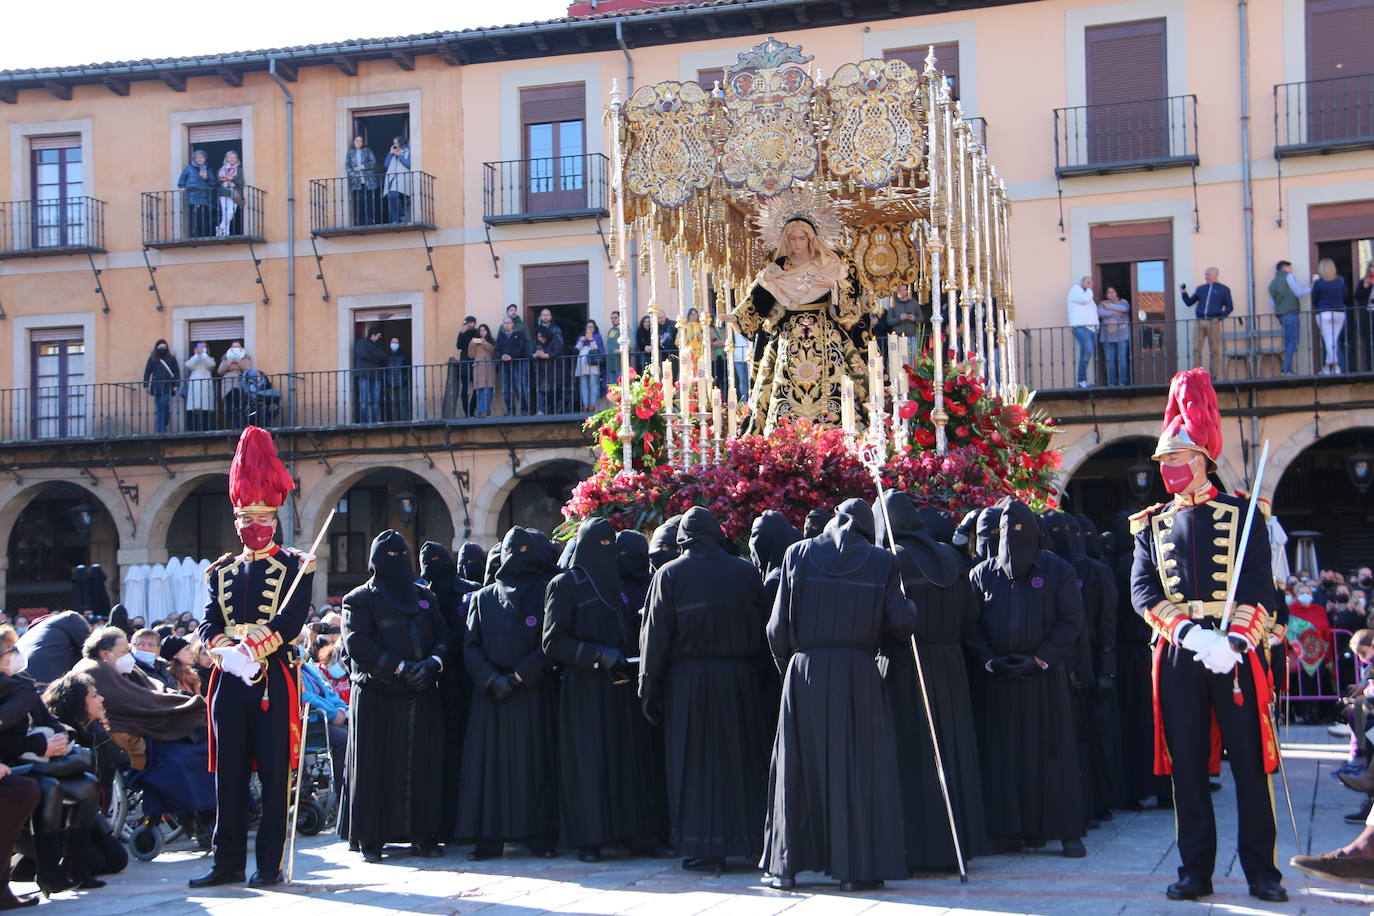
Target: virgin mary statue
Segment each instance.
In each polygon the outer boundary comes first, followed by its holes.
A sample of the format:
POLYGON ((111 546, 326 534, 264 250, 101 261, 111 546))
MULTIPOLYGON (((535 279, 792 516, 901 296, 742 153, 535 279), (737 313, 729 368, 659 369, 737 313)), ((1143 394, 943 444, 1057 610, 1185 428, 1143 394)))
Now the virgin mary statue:
POLYGON ((852 378, 857 404, 861 405, 867 393, 865 359, 859 345, 868 329, 867 314, 861 303, 860 290, 853 268, 822 240, 812 219, 795 215, 783 224, 774 258, 756 277, 747 298, 725 315, 723 319, 753 341, 753 376, 747 432, 769 434, 780 421, 805 419, 831 427, 840 425, 844 378, 852 378))

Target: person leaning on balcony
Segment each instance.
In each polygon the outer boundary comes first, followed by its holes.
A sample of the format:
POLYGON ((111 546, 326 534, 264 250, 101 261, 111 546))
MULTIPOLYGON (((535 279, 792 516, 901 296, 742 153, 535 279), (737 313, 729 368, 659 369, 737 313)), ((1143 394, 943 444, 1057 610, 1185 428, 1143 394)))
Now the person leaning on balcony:
POLYGON ((475 411, 475 394, 473 383, 473 373, 472 358, 469 354, 470 343, 477 337, 477 322, 475 316, 469 315, 465 318, 455 344, 459 357, 459 390, 465 416, 472 417, 475 411))
POLYGON ((1228 287, 1218 282, 1219 270, 1215 267, 1208 267, 1204 272, 1204 284, 1198 287, 1193 295, 1189 295, 1186 284, 1181 284, 1182 300, 1187 307, 1196 307, 1196 329, 1194 333, 1192 352, 1194 366, 1202 367, 1202 348, 1204 339, 1209 340, 1209 369, 1214 378, 1223 378, 1226 373, 1226 366, 1218 357, 1222 355, 1222 320, 1233 312, 1232 294, 1228 287))
POLYGON ((1374 259, 1366 265, 1363 277, 1355 284, 1354 293, 1355 320, 1357 325, 1356 364, 1355 371, 1366 371, 1374 367, 1374 294, 1374 259))
POLYGON ((468 343, 465 356, 470 362, 472 377, 472 386, 475 390, 476 405, 475 416, 479 418, 485 418, 490 416, 495 383, 495 372, 494 361, 496 353, 496 345, 492 338, 489 326, 484 323, 477 327, 468 343))
POLYGON ((411 154, 405 137, 398 136, 393 138, 393 142, 386 156, 384 165, 385 173, 384 188, 387 206, 387 220, 394 224, 407 223, 411 190, 410 182, 411 154))
POLYGON ((1074 339, 1076 362, 1076 383, 1079 388, 1089 388, 1087 373, 1089 362, 1096 348, 1099 323, 1098 312, 1092 291, 1093 281, 1090 276, 1085 276, 1069 289, 1066 301, 1068 322, 1074 339))
POLYGON ((216 405, 213 382, 213 374, 216 364, 208 352, 205 342, 197 342, 193 354, 185 363, 184 367, 187 371, 187 381, 185 387, 186 430, 191 431, 205 431, 212 428, 211 418, 216 405))
POLYGON ((241 377, 248 371, 254 368, 253 359, 246 351, 241 341, 234 340, 220 361, 217 372, 221 379, 221 387, 220 396, 226 425, 236 427, 242 425, 243 392, 241 390, 241 377))
MULTIPOLYGON (((189 219, 186 236, 193 238, 207 237, 211 234, 212 216, 212 199, 215 183, 210 171, 206 152, 198 149, 193 152, 192 162, 184 168, 176 185, 185 191, 189 219)), ((164 229, 158 228, 158 233, 164 233, 164 229)))
POLYGON ((1302 287, 1294 276, 1291 262, 1283 259, 1276 264, 1275 275, 1268 287, 1269 295, 1283 332, 1284 350, 1281 373, 1286 376, 1294 374, 1294 358, 1298 347, 1300 332, 1301 297, 1309 294, 1311 287, 1302 287))
POLYGON ((1130 302, 1120 298, 1115 288, 1109 286, 1106 290, 1105 297, 1096 304, 1100 323, 1099 337, 1103 350, 1107 382, 1109 386, 1125 386, 1130 384, 1129 352, 1130 332, 1130 302))
POLYGON ((504 320, 495 345, 495 353, 501 364, 500 368, 506 416, 525 415, 529 408, 529 360, 531 353, 531 345, 528 337, 516 329, 513 317, 508 313, 504 320))
POLYGON ((1323 257, 1318 263, 1318 273, 1314 275, 1311 290, 1312 303, 1324 348, 1322 375, 1340 374, 1346 370, 1346 356, 1341 342, 1346 320, 1347 288, 1344 279, 1338 275, 1333 259, 1323 257))
POLYGON ((353 225, 373 225, 376 221, 376 190, 378 186, 377 166, 375 153, 365 145, 363 137, 354 136, 352 146, 346 154, 346 173, 350 192, 351 212, 353 225))
POLYGON ((168 432, 170 423, 171 399, 177 392, 181 379, 178 362, 165 339, 158 339, 145 365, 142 383, 154 400, 155 410, 155 429, 159 434, 168 432))
POLYGON ((355 341, 353 348, 353 367, 356 381, 359 423, 379 422, 382 418, 380 412, 382 380, 382 371, 388 352, 381 346, 382 330, 379 325, 368 326, 365 336, 355 341))
POLYGON ((245 180, 237 151, 229 150, 225 155, 223 162, 217 173, 218 188, 217 192, 220 212, 220 221, 216 229, 216 237, 226 237, 232 234, 232 224, 238 208, 244 201, 245 180))
POLYGON ((385 402, 384 419, 391 421, 409 419, 410 409, 408 393, 411 362, 409 355, 402 348, 399 338, 392 337, 389 341, 383 374, 385 402))

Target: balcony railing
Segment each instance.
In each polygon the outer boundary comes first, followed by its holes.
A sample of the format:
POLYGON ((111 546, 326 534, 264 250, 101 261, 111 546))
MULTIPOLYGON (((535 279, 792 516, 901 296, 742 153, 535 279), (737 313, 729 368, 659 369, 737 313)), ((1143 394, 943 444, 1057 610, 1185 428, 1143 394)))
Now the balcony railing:
POLYGON ((264 192, 254 186, 243 186, 241 203, 210 193, 192 198, 190 191, 179 189, 143 192, 141 208, 144 247, 165 248, 264 241, 264 192), (225 200, 233 203, 232 208, 224 204, 225 200))
POLYGON ((970 117, 963 120, 969 125, 980 146, 986 151, 987 149, 987 122, 985 118, 981 117, 970 117))
POLYGON ((609 216, 608 159, 602 153, 484 163, 484 219, 487 224, 523 223, 609 216))
POLYGON ((310 186, 311 229, 313 234, 320 236, 356 234, 436 228, 434 177, 424 172, 410 171, 388 174, 376 174, 363 178, 344 177, 312 180, 310 186))
MULTIPOLYGON (((592 411, 584 410, 576 355, 544 360, 465 362, 358 371, 350 370, 268 374, 260 381, 183 380, 162 400, 137 382, 99 383, 55 387, 0 389, 0 444, 79 439, 131 439, 158 436, 192 436, 233 431, 251 423, 278 429, 327 429, 365 423, 369 425, 477 424, 546 417, 580 420, 592 411), (201 405, 210 409, 189 412, 187 407, 201 405), (159 418, 159 399, 166 404, 159 418)), ((618 362, 603 368, 594 395, 603 399, 605 382, 619 377, 618 362)))
POLYGON ((1198 164, 1197 141, 1196 95, 1182 95, 1163 98, 1055 109, 1055 136, 1056 176, 1063 177, 1158 169, 1198 164))
POLYGON ((1279 84, 1274 87, 1275 122, 1275 154, 1278 158, 1374 147, 1374 73, 1319 80, 1279 84))
MULTIPOLYGON (((1249 318, 1233 315, 1220 321, 1220 341, 1214 354, 1210 337, 1211 322, 1199 319, 1133 321, 1119 349, 1105 346, 1099 334, 1085 371, 1088 387, 1100 396, 1127 389, 1167 385, 1175 371, 1201 365, 1226 382, 1274 382, 1331 377, 1337 379, 1352 376, 1366 382, 1374 373, 1374 340, 1369 311, 1363 308, 1314 313, 1306 310, 1298 314, 1292 346, 1291 374, 1284 374, 1286 333, 1279 315, 1269 314, 1249 318), (1341 372, 1327 372, 1328 359, 1334 360, 1341 372), (1120 360, 1115 367, 1108 364, 1116 355, 1120 360)), ((1017 355, 1022 383, 1042 392, 1076 390, 1078 386, 1074 329, 1066 327, 1020 329, 1017 355)))
POLYGON ((15 201, 0 203, 0 257, 7 258, 83 253, 104 253, 104 202, 90 197, 73 197, 64 199, 15 201))

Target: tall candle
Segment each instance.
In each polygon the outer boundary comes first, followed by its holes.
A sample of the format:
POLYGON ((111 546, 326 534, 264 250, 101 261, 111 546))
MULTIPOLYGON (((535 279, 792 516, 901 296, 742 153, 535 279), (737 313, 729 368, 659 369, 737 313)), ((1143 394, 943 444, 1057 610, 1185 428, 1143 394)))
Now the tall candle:
POLYGON ((718 440, 723 434, 723 408, 721 396, 721 392, 719 388, 712 388, 712 400, 711 404, 712 410, 712 422, 714 435, 718 440))
POLYGON ((842 402, 841 406, 842 428, 846 435, 852 435, 855 431, 855 390, 853 381, 851 377, 845 376, 842 382, 842 402))
POLYGON ((737 438, 738 430, 738 404, 736 388, 732 385, 729 392, 728 407, 728 437, 731 439, 737 438))

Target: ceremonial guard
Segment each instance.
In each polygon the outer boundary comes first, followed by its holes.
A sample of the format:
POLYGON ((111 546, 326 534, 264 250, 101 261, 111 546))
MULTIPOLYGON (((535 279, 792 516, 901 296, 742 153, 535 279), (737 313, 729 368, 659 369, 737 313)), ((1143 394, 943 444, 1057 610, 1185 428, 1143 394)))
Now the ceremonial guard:
POLYGON ((210 593, 198 634, 216 661, 209 680, 210 764, 216 775, 217 819, 213 837, 214 863, 210 871, 188 882, 193 889, 244 881, 250 809, 249 777, 255 768, 261 784, 261 814, 256 837, 256 869, 248 886, 263 887, 281 884, 287 826, 289 776, 300 742, 298 659, 291 647, 307 617, 315 563, 314 556, 275 544, 278 510, 296 484, 279 458, 269 432, 252 425, 243 431, 229 472, 229 493, 243 553, 223 556, 207 570, 210 593))
POLYGON ((1131 587, 1133 605, 1158 634, 1154 659, 1156 773, 1172 773, 1180 857, 1179 880, 1168 887, 1167 896, 1178 901, 1210 895, 1217 841, 1208 775, 1219 771, 1218 749, 1226 749, 1237 791, 1239 858, 1253 896, 1270 903, 1288 900, 1275 861, 1276 830, 1269 776, 1278 766, 1278 747, 1269 705, 1269 678, 1255 647, 1264 645, 1273 592, 1269 541, 1262 514, 1255 513, 1245 541, 1246 501, 1218 491, 1208 478, 1222 447, 1220 418, 1211 378, 1203 368, 1178 373, 1172 381, 1161 436, 1154 454, 1172 501, 1152 506, 1131 517, 1134 551, 1131 587), (1228 586, 1235 586, 1233 606, 1227 609, 1228 586))

